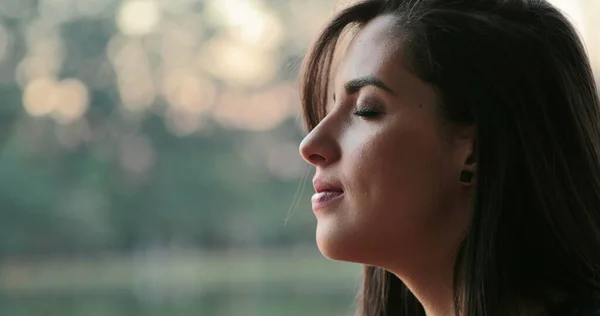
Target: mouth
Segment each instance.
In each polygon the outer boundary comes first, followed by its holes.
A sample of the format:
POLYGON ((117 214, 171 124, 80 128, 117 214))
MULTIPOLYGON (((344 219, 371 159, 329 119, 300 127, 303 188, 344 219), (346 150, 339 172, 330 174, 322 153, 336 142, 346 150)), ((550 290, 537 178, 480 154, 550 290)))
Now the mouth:
POLYGON ((314 210, 320 209, 340 199, 344 194, 344 192, 338 191, 322 191, 324 192, 319 192, 314 194, 311 199, 313 211, 314 210))
POLYGON ((321 179, 316 179, 312 182, 316 192, 311 199, 313 210, 316 210, 322 208, 331 203, 340 199, 344 194, 344 192, 340 186, 333 182, 328 182, 321 179))

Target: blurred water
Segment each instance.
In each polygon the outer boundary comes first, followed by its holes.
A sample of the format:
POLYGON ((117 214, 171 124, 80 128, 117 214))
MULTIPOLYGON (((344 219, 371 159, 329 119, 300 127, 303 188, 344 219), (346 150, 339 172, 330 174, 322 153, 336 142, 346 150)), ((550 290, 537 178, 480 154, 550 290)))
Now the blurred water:
POLYGON ((149 301, 140 300, 133 292, 111 293, 44 293, 23 296, 3 294, 0 298, 0 315, 23 316, 39 315, 52 316, 180 316, 278 316, 282 315, 291 316, 304 316, 308 315, 317 316, 343 316, 352 314, 352 299, 345 293, 324 293, 312 295, 299 295, 293 292, 277 291, 257 291, 256 293, 243 295, 223 292, 207 294, 199 296, 183 296, 176 299, 149 301))
POLYGON ((125 254, 82 256, 69 258, 27 257, 0 260, 0 315, 97 316, 145 316, 162 315, 177 316, 200 315, 236 316, 303 315, 350 315, 353 307, 353 298, 360 279, 360 266, 324 259, 313 246, 302 250, 238 250, 227 253, 222 252, 212 253, 193 251, 154 250, 133 255, 125 254))

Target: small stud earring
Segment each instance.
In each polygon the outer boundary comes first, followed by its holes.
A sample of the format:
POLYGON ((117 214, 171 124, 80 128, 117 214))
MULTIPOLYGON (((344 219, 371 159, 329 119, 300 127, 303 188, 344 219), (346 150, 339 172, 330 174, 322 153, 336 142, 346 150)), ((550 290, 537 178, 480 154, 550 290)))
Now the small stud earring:
POLYGON ((460 181, 464 183, 471 183, 473 175, 473 172, 467 171, 468 170, 463 170, 461 173, 460 177, 460 181))

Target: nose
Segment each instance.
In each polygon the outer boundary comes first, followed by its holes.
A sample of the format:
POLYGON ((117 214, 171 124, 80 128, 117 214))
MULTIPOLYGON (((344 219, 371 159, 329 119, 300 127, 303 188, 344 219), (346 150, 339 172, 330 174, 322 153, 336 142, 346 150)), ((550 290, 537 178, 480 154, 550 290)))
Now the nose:
POLYGON ((300 154, 304 160, 316 167, 324 167, 334 163, 340 159, 341 153, 341 149, 333 131, 325 124, 327 119, 327 118, 318 125, 304 138, 299 147, 300 154))

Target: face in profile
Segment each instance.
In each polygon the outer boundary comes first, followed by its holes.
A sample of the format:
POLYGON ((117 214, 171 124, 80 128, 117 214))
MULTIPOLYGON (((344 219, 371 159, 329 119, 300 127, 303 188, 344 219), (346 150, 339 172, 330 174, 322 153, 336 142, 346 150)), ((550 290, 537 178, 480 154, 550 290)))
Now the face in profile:
POLYGON ((436 112, 436 95, 431 87, 406 70, 402 42, 392 33, 393 19, 387 15, 372 20, 356 34, 335 71, 331 85, 334 93, 327 116, 309 133, 300 145, 300 152, 304 159, 315 166, 313 210, 318 220, 316 236, 319 250, 328 258, 393 268, 408 269, 452 257, 466 230, 471 186, 460 181, 461 172, 466 169, 474 170, 474 166, 465 164, 473 150, 471 133, 447 127, 436 112))

